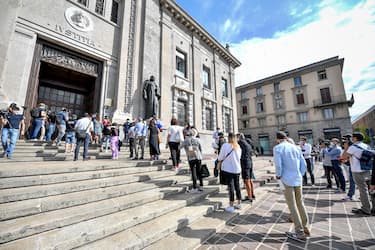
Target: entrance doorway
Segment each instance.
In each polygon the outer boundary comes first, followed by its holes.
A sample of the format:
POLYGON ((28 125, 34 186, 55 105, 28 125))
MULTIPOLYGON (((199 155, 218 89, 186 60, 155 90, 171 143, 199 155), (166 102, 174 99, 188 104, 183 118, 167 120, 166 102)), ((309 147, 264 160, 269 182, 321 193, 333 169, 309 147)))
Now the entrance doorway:
MULTIPOLYGON (((102 62, 96 60, 87 56, 50 43, 42 40, 37 40, 25 103, 28 110, 30 110, 41 102, 45 103, 51 111, 59 112, 64 107, 80 117, 86 112, 91 113, 96 113, 100 111, 100 95, 102 88, 101 84, 102 62)), ((26 112, 27 123, 31 120, 29 112, 26 112)))
POLYGON ((96 112, 93 108, 93 96, 95 88, 95 77, 83 74, 82 73, 56 66, 45 62, 41 62, 39 77, 38 99, 38 103, 42 102, 46 104, 49 110, 59 112, 64 107, 72 113, 80 117, 86 112, 96 112))

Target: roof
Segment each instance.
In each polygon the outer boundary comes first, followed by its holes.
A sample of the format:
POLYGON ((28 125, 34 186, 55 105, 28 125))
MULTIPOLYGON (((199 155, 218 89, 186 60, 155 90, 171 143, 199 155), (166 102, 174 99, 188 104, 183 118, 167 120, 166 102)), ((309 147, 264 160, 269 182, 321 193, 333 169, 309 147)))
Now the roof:
POLYGON ((309 73, 314 71, 337 65, 340 65, 342 71, 343 68, 344 58, 339 59, 339 58, 340 57, 337 56, 326 59, 307 65, 294 69, 278 74, 259 80, 252 82, 236 87, 236 91, 238 91, 242 89, 246 89, 251 86, 258 85, 263 85, 267 82, 272 83, 281 81, 295 76, 298 75, 309 73))
POLYGON ((368 109, 368 110, 361 114, 355 119, 352 121, 352 125, 353 124, 357 122, 363 118, 365 117, 372 112, 374 112, 375 110, 375 105, 373 105, 373 106, 368 109))
POLYGON ((209 33, 196 21, 185 11, 173 0, 160 0, 160 5, 170 12, 177 21, 178 21, 193 33, 199 36, 203 42, 204 42, 211 48, 218 53, 218 54, 235 68, 241 65, 240 61, 231 54, 228 48, 227 48, 222 45, 209 33))

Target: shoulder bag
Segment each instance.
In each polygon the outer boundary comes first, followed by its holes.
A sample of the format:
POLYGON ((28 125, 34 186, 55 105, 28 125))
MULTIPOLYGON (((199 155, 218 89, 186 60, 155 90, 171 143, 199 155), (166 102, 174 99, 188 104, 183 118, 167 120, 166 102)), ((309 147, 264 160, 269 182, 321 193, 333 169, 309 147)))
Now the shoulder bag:
POLYGON ((86 134, 88 128, 90 127, 91 121, 90 121, 87 127, 85 128, 87 129, 82 130, 78 130, 76 131, 76 135, 77 139, 85 139, 87 134, 87 132, 86 134))

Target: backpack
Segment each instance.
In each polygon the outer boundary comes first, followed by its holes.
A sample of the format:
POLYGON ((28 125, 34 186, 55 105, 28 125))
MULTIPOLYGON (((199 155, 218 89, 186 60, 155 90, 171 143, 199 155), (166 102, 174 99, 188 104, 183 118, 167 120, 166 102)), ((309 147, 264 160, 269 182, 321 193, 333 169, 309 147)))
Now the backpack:
POLYGON ((354 144, 352 145, 362 150, 360 158, 356 157, 360 162, 361 170, 368 171, 370 171, 372 168, 374 157, 374 153, 357 145, 354 144))
POLYGON ((36 106, 35 108, 31 109, 30 113, 33 118, 38 118, 39 116, 39 110, 36 106))

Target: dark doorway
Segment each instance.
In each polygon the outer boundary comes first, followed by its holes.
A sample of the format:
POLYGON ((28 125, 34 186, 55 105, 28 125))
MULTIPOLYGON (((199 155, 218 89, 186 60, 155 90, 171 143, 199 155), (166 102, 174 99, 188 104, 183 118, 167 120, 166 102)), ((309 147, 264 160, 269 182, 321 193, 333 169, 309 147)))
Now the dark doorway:
POLYGON ((95 112, 94 107, 93 98, 95 90, 95 85, 96 77, 92 76, 44 62, 41 62, 39 76, 38 99, 38 103, 42 102, 46 104, 51 111, 59 112, 63 106, 79 117, 83 115, 86 112, 95 112))

